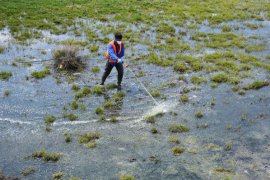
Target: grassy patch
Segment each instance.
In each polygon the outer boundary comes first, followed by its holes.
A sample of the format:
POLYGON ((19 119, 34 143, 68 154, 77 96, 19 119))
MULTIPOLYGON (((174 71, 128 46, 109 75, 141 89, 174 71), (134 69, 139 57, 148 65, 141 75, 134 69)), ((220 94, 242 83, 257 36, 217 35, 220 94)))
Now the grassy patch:
POLYGON ((96 108, 95 110, 96 114, 100 115, 104 114, 104 109, 101 107, 96 107, 96 108))
POLYGON ((173 136, 169 136, 168 141, 172 143, 179 144, 180 142, 181 141, 177 138, 179 137, 173 136))
POLYGON ((56 119, 56 117, 54 116, 45 116, 44 121, 46 124, 50 124, 54 122, 56 119))
POLYGON ((155 116, 147 116, 144 118, 147 123, 155 123, 156 121, 155 116))
POLYGON ((79 91, 80 89, 81 88, 77 85, 72 85, 71 89, 74 91, 79 91))
POLYGON ((67 113, 63 114, 63 118, 67 118, 71 121, 74 121, 79 117, 73 113, 65 114, 67 113))
POLYGON ((115 84, 109 84, 107 85, 106 86, 106 90, 118 89, 116 88, 119 87, 115 84))
POLYGON ((64 133, 65 142, 70 143, 72 140, 72 135, 69 133, 64 133))
POLYGON ((169 129, 170 132, 177 133, 188 132, 190 129, 187 127, 183 125, 180 125, 174 124, 170 126, 169 129))
POLYGON ((62 172, 57 172, 52 175, 53 180, 59 180, 63 178, 64 177, 64 173, 62 172))
POLYGON ((100 71, 100 68, 97 66, 93 66, 95 67, 92 67, 91 71, 96 74, 97 73, 101 72, 100 71))
POLYGON ((25 168, 24 168, 21 173, 23 176, 27 176, 32 174, 36 172, 37 168, 33 166, 29 166, 25 168))
POLYGON ((39 152, 34 152, 32 155, 33 158, 36 158, 43 159, 48 162, 49 161, 55 162, 59 160, 63 155, 64 154, 58 153, 50 153, 46 152, 46 150, 44 149, 39 152))
POLYGON ((78 109, 79 106, 77 102, 76 101, 72 101, 70 105, 72 109, 78 109))
POLYGON ((84 133, 79 136, 78 141, 80 144, 86 144, 90 142, 92 142, 100 138, 100 133, 96 132, 97 133, 84 133))
POLYGON ((195 113, 195 116, 198 118, 202 118, 203 117, 203 113, 200 111, 199 111, 195 113))
POLYGON ((226 143, 224 146, 224 150, 226 151, 230 151, 232 148, 232 143, 226 143))
POLYGON ((99 46, 90 46, 89 49, 91 52, 97 52, 99 48, 99 46))
POLYGON ((105 101, 104 104, 104 108, 112 108, 114 105, 112 101, 105 101))
POLYGON ((0 46, 0 54, 4 53, 5 49, 4 47, 0 46))
POLYGON ((246 90, 252 90, 250 89, 256 90, 266 86, 269 86, 270 84, 270 82, 266 81, 256 81, 250 84, 243 88, 246 90))
POLYGON ((196 76, 192 76, 191 78, 191 82, 194 84, 200 84, 208 81, 207 80, 207 79, 200 77, 196 76))
POLYGON ((104 87, 100 86, 95 86, 92 91, 94 94, 100 95, 104 93, 104 87))
POLYGON ((160 91, 156 90, 153 90, 150 92, 153 97, 160 97, 161 96, 160 91))
POLYGON ((180 156, 185 150, 185 148, 177 146, 177 147, 172 148, 172 150, 171 150, 173 154, 173 155, 178 156, 180 156))
POLYGON ((151 128, 151 130, 150 130, 152 134, 157 134, 158 132, 157 128, 151 128))
POLYGON ((4 81, 10 80, 8 79, 12 76, 12 72, 8 71, 9 72, 3 71, 1 71, 0 74, 0 79, 2 80, 6 80, 4 81))
POLYGON ((36 71, 31 73, 32 78, 40 79, 44 78, 48 75, 50 75, 50 72, 47 68, 46 70, 40 71, 36 71))
POLYGON ((180 96, 180 100, 182 103, 186 103, 190 100, 189 99, 188 95, 184 94, 180 96))
POLYGON ((112 95, 114 96, 112 96, 115 102, 119 102, 122 101, 126 94, 125 91, 121 91, 123 90, 119 91, 115 94, 112 95))
POLYGON ((136 180, 136 178, 134 176, 130 175, 120 175, 119 180, 136 180))
POLYGON ((227 82, 229 79, 228 75, 227 75, 224 73, 220 73, 215 75, 211 78, 212 81, 216 83, 220 83, 227 82))

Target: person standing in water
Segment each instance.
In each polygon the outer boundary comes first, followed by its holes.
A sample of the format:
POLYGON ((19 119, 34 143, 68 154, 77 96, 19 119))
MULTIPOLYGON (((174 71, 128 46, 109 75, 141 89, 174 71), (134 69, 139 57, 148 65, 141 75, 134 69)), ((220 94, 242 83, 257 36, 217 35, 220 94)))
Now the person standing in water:
POLYGON ((118 32, 119 33, 115 33, 115 39, 108 44, 106 56, 106 61, 105 72, 103 73, 102 80, 100 85, 104 85, 106 79, 109 75, 114 66, 116 68, 118 72, 117 84, 118 90, 121 90, 121 84, 124 72, 124 67, 127 67, 128 65, 128 64, 123 62, 122 58, 124 57, 125 52, 125 48, 123 43, 122 42, 122 38, 123 38, 122 34, 118 32))

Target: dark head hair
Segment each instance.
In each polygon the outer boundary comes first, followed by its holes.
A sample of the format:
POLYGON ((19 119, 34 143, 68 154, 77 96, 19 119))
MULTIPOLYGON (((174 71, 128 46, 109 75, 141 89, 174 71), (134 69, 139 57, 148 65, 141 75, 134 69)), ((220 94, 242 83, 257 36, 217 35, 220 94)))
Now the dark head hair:
POLYGON ((120 32, 116 32, 118 33, 115 33, 115 40, 122 40, 122 36, 123 37, 121 33, 120 32))

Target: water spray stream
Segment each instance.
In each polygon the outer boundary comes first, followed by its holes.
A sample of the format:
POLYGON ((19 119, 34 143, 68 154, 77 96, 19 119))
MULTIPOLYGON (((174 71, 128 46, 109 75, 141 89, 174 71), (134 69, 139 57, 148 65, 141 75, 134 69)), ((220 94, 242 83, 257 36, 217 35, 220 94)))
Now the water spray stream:
POLYGON ((127 68, 133 75, 140 84, 144 89, 147 93, 152 99, 156 105, 160 105, 159 104, 154 98, 144 85, 132 70, 128 67, 127 68))

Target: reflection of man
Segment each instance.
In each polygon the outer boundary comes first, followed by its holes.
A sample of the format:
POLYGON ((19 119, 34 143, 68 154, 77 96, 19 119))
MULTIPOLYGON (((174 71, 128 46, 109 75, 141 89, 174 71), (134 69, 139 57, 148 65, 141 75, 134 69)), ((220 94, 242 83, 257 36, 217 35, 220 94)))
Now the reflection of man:
POLYGON ((121 84, 123 76, 124 70, 123 66, 124 67, 127 67, 128 65, 128 64, 123 62, 122 58, 124 57, 125 50, 124 45, 121 40, 122 40, 122 34, 120 33, 116 33, 115 36, 115 40, 111 41, 108 45, 106 57, 107 61, 104 74, 103 73, 101 85, 104 85, 104 83, 106 79, 109 75, 114 66, 115 66, 118 72, 118 79, 117 83, 119 91, 121 88, 121 84))

